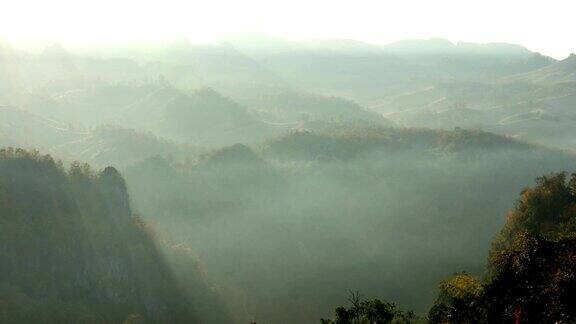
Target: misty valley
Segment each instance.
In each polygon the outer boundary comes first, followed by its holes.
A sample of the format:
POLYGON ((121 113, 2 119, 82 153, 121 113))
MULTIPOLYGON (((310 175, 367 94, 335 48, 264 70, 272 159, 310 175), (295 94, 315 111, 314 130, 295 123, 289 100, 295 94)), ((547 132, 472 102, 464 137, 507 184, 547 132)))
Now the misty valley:
POLYGON ((213 44, 196 44, 183 38, 167 43, 125 43, 71 49, 56 43, 34 51, 0 40, 0 323, 312 323, 335 324, 434 323, 576 323, 576 174, 576 54, 558 60, 513 44, 453 42, 444 39, 402 40, 384 46, 346 39, 292 41, 274 37, 235 35, 213 44))

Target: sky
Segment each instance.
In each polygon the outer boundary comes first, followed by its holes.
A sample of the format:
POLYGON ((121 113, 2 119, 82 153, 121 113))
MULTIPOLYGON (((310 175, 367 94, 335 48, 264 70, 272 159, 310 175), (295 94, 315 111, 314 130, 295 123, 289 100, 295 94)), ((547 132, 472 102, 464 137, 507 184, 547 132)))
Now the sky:
POLYGON ((576 1, 570 0, 484 0, 480 1, 456 0, 403 0, 399 1, 347 0, 291 0, 287 1, 267 0, 221 0, 187 1, 165 0, 148 1, 118 0, 1 0, 0 5, 0 38, 16 43, 51 43, 58 42, 68 45, 117 43, 131 41, 139 42, 144 41, 162 42, 184 37, 194 42, 211 42, 226 34, 237 33, 255 33, 295 40, 330 38, 354 39, 376 44, 384 44, 407 38, 425 39, 439 37, 455 41, 480 42, 505 42, 523 45, 534 51, 558 58, 563 58, 576 50, 576 40, 573 14, 576 8, 576 1))

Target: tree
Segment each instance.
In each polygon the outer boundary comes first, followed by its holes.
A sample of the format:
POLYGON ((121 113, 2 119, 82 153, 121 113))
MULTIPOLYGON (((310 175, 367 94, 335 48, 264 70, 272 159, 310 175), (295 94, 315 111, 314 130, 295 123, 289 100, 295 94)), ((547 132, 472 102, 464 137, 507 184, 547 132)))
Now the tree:
POLYGON ((415 315, 411 312, 405 312, 396 308, 394 304, 386 301, 382 301, 378 299, 361 300, 359 292, 350 292, 348 299, 351 305, 349 308, 340 306, 335 309, 335 317, 333 320, 329 319, 321 319, 321 324, 363 324, 412 323, 417 320, 415 315))
POLYGON ((576 175, 572 175, 569 181, 565 172, 538 178, 536 185, 523 191, 515 209, 509 213, 504 227, 493 243, 489 259, 489 271, 483 284, 466 274, 459 274, 440 285, 440 293, 436 302, 429 312, 428 318, 431 323, 534 323, 576 323, 576 175))

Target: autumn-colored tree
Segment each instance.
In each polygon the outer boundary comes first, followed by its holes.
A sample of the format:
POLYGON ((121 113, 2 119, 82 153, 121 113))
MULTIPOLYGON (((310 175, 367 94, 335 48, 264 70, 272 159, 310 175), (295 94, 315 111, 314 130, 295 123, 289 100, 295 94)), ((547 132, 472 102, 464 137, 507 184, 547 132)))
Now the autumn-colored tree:
POLYGON ((576 174, 568 180, 566 172, 538 178, 536 186, 524 190, 515 209, 509 213, 505 226, 494 242, 490 253, 488 274, 483 284, 466 274, 460 274, 440 285, 440 295, 428 315, 430 323, 571 323, 576 322, 576 174))

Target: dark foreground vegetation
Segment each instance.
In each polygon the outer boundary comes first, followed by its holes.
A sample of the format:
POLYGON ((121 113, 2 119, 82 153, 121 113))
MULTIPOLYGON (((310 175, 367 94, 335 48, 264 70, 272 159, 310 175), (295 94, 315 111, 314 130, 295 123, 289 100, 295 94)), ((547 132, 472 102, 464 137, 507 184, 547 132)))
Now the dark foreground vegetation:
POLYGON ((509 210, 521 189, 531 185, 534 178, 563 170, 576 172, 576 55, 558 61, 517 45, 456 43, 441 39, 407 40, 384 46, 346 40, 295 42, 276 39, 232 39, 223 44, 196 44, 181 40, 167 44, 119 44, 81 50, 54 44, 42 50, 19 48, 0 40, 0 148, 17 147, 26 149, 3 149, 0 154, 0 323, 299 323, 371 323, 375 322, 412 323, 573 323, 574 180, 560 174, 539 179, 536 187, 526 190, 508 220, 501 216, 509 210), (334 311, 349 290, 360 291, 363 297, 353 294, 350 303, 334 311))
POLYGON ((311 323, 330 314, 332 306, 340 302, 348 289, 359 290, 365 295, 393 301, 400 307, 424 314, 436 296, 437 283, 459 269, 479 276, 484 270, 489 244, 504 223, 503 217, 520 190, 540 175, 573 167, 576 161, 571 154, 480 131, 461 130, 441 131, 394 128, 358 123, 330 123, 308 122, 305 129, 272 139, 259 146, 235 145, 215 150, 189 163, 180 163, 159 157, 151 158, 127 168, 124 173, 135 204, 162 232, 171 233, 173 240, 185 242, 197 251, 211 276, 225 288, 223 297, 238 316, 238 322, 311 323))
POLYGON ((178 249, 156 239, 146 224, 132 213, 124 180, 114 168, 110 167, 96 173, 87 165, 74 163, 66 171, 62 165, 48 156, 19 149, 2 149, 0 153, 0 323, 197 323, 199 313, 209 311, 212 318, 222 321, 226 318, 225 311, 217 308, 218 302, 203 280, 196 261, 185 249, 178 249), (174 271, 166 265, 166 260, 179 265, 174 271), (203 296, 197 301, 191 302, 197 296, 203 296), (176 284, 181 279, 187 284, 176 284))
MULTIPOLYGON (((223 303, 228 297, 210 287, 195 256, 180 244, 176 246, 163 238, 131 210, 130 200, 124 179, 112 166, 96 173, 86 164, 74 163, 67 169, 59 162, 37 152, 18 149, 2 149, 0 153, 0 247, 0 323, 224 323, 233 321, 223 303)), ((333 318, 320 320, 325 324, 386 323, 570 323, 575 321, 576 263, 576 175, 561 173, 538 178, 536 185, 523 191, 515 209, 508 214, 504 227, 494 240, 488 258, 488 268, 482 276, 462 272, 440 283, 438 296, 426 315, 404 310, 394 303, 379 299, 363 300, 358 293, 350 293, 349 306, 336 308, 333 318)), ((278 195, 271 189, 288 185, 281 173, 244 146, 238 145, 207 155, 188 176, 221 187, 218 192, 226 197, 236 196, 241 189, 271 197, 278 195), (254 187, 239 186, 240 175, 252 178, 254 187), (221 174, 223 170, 238 172, 232 179, 221 174)), ((230 201, 234 208, 253 207, 247 196, 243 203, 230 201)), ((372 290, 371 294, 387 294, 385 287, 380 292, 372 290)), ((150 167, 160 163, 151 161, 150 167)))
POLYGON ((440 295, 428 316, 432 323, 488 323, 503 322, 526 323, 575 323, 576 317, 576 174, 567 179, 566 173, 562 173, 538 178, 536 186, 524 189, 515 209, 508 214, 506 225, 494 241, 490 253, 487 275, 483 278, 475 278, 466 274, 459 274, 440 285, 440 295))
POLYGON ((486 274, 479 278, 466 273, 459 273, 439 284, 439 296, 425 318, 418 318, 413 313, 401 311, 392 303, 375 299, 362 301, 357 293, 351 293, 349 300, 351 306, 347 308, 342 306, 336 308, 334 320, 321 319, 322 324, 423 323, 565 323, 575 323, 576 317, 576 173, 567 179, 566 172, 537 178, 537 186, 528 188, 523 191, 515 209, 508 214, 506 224, 492 244, 486 274))
POLYGON ((371 324, 378 323, 376 324, 393 323, 398 324, 425 323, 425 321, 417 316, 411 311, 407 312, 397 308, 396 304, 376 299, 362 300, 359 292, 350 292, 348 302, 352 305, 349 307, 340 306, 335 309, 335 319, 322 319, 319 321, 323 324, 371 324))

